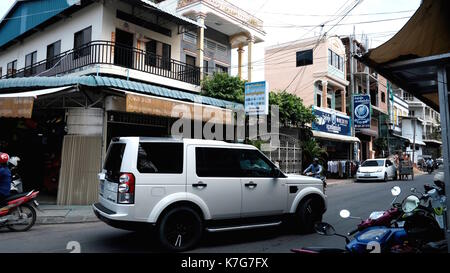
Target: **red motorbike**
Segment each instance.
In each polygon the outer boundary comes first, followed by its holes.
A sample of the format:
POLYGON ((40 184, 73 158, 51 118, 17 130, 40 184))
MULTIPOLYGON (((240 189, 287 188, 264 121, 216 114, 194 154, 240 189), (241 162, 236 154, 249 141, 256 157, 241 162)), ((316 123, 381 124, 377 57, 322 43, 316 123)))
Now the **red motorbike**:
POLYGON ((0 228, 5 227, 13 231, 26 231, 30 229, 35 223, 36 219, 36 209, 39 205, 35 199, 39 192, 34 190, 27 193, 13 195, 4 200, 2 204, 0 204, 0 228))

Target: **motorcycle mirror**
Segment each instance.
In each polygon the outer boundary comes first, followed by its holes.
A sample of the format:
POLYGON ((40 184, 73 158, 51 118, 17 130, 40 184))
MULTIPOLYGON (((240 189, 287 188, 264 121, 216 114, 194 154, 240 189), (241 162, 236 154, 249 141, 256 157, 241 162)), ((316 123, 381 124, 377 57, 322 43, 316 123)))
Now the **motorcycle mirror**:
POLYGON ((323 222, 315 224, 314 228, 317 233, 322 235, 331 236, 336 234, 335 230, 333 226, 327 223, 323 222))
POLYGON ((409 190, 412 190, 410 191, 414 193, 417 192, 416 188, 414 187, 413 187, 409 190))
POLYGON ((404 199, 404 200, 402 204, 402 208, 403 212, 408 213, 409 213, 413 211, 418 207, 420 203, 420 199, 416 196, 415 195, 411 195, 404 199))
POLYGON ((399 186, 395 186, 391 188, 391 194, 394 196, 399 196, 401 192, 401 188, 399 186))
POLYGON ((350 217, 350 211, 349 211, 345 209, 344 209, 340 211, 340 217, 345 219, 350 217))

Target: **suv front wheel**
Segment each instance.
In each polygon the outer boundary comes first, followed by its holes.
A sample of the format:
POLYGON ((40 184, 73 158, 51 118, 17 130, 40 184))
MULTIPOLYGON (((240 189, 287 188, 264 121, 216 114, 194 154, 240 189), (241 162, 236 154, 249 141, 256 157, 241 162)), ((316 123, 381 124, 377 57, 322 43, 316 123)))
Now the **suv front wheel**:
POLYGON ((169 210, 163 215, 159 224, 157 233, 161 244, 163 247, 170 251, 185 251, 195 246, 200 240, 202 235, 203 227, 202 221, 198 213, 192 208, 182 206, 184 207, 176 207, 169 210))
POLYGON ((317 223, 322 221, 323 211, 320 204, 319 200, 315 198, 309 197, 301 202, 296 212, 297 223, 297 227, 298 227, 301 233, 310 233, 314 231, 314 225, 317 223))

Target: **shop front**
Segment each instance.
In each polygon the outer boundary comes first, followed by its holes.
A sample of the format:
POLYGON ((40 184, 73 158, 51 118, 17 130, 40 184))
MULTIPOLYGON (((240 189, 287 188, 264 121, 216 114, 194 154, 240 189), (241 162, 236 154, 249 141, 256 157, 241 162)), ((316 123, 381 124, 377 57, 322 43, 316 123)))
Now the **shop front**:
MULTIPOLYGON (((236 104, 157 86, 97 76, 83 76, 66 79, 48 77, 43 81, 28 79, 10 79, 0 82, 0 151, 21 157, 20 166, 25 189, 37 189, 41 191, 39 202, 63 205, 82 205, 91 204, 97 201, 98 182, 97 175, 100 170, 109 142, 113 137, 132 136, 166 137, 171 135, 172 125, 182 117, 192 124, 194 120, 201 121, 202 125, 215 118, 222 124, 229 125, 231 121, 231 110, 223 109, 227 106, 236 104), (177 106, 185 111, 173 111, 177 106)), ((193 130, 188 137, 195 137, 193 130)))
POLYGON ((343 113, 329 109, 317 108, 313 108, 314 115, 317 117, 317 121, 312 123, 312 130, 313 136, 322 148, 327 152, 325 169, 328 178, 343 178, 352 177, 356 173, 357 165, 356 158, 358 147, 360 140, 356 137, 351 136, 350 122, 350 118, 343 113))

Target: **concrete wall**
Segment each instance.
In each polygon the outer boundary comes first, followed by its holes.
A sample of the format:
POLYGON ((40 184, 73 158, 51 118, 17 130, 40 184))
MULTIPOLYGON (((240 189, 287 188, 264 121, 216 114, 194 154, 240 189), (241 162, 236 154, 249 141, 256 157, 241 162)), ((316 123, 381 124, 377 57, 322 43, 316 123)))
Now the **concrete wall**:
MULTIPOLYGON (((285 90, 302 98, 305 105, 309 106, 314 104, 314 85, 317 81, 328 80, 332 77, 339 78, 345 81, 345 68, 342 75, 336 74, 333 67, 328 66, 328 47, 336 53, 340 55, 345 59, 345 48, 339 38, 333 37, 323 40, 317 43, 317 38, 287 43, 277 46, 266 48, 265 55, 265 78, 268 82, 271 90, 285 90), (311 65, 296 67, 296 52, 313 49, 313 64, 311 65)), ((328 86, 331 87, 332 83, 328 81, 328 86)))
POLYGON ((28 37, 21 42, 8 48, 4 52, 0 52, 0 65, 3 75, 7 73, 7 63, 8 63, 17 59, 17 68, 20 69, 25 66, 25 56, 32 52, 37 51, 37 61, 45 60, 47 52, 47 45, 51 44, 61 39, 61 52, 62 52, 72 49, 74 45, 74 33, 92 25, 92 40, 100 39, 103 37, 102 30, 103 6, 98 3, 94 3, 89 6, 56 23, 51 25, 44 29, 28 37))

